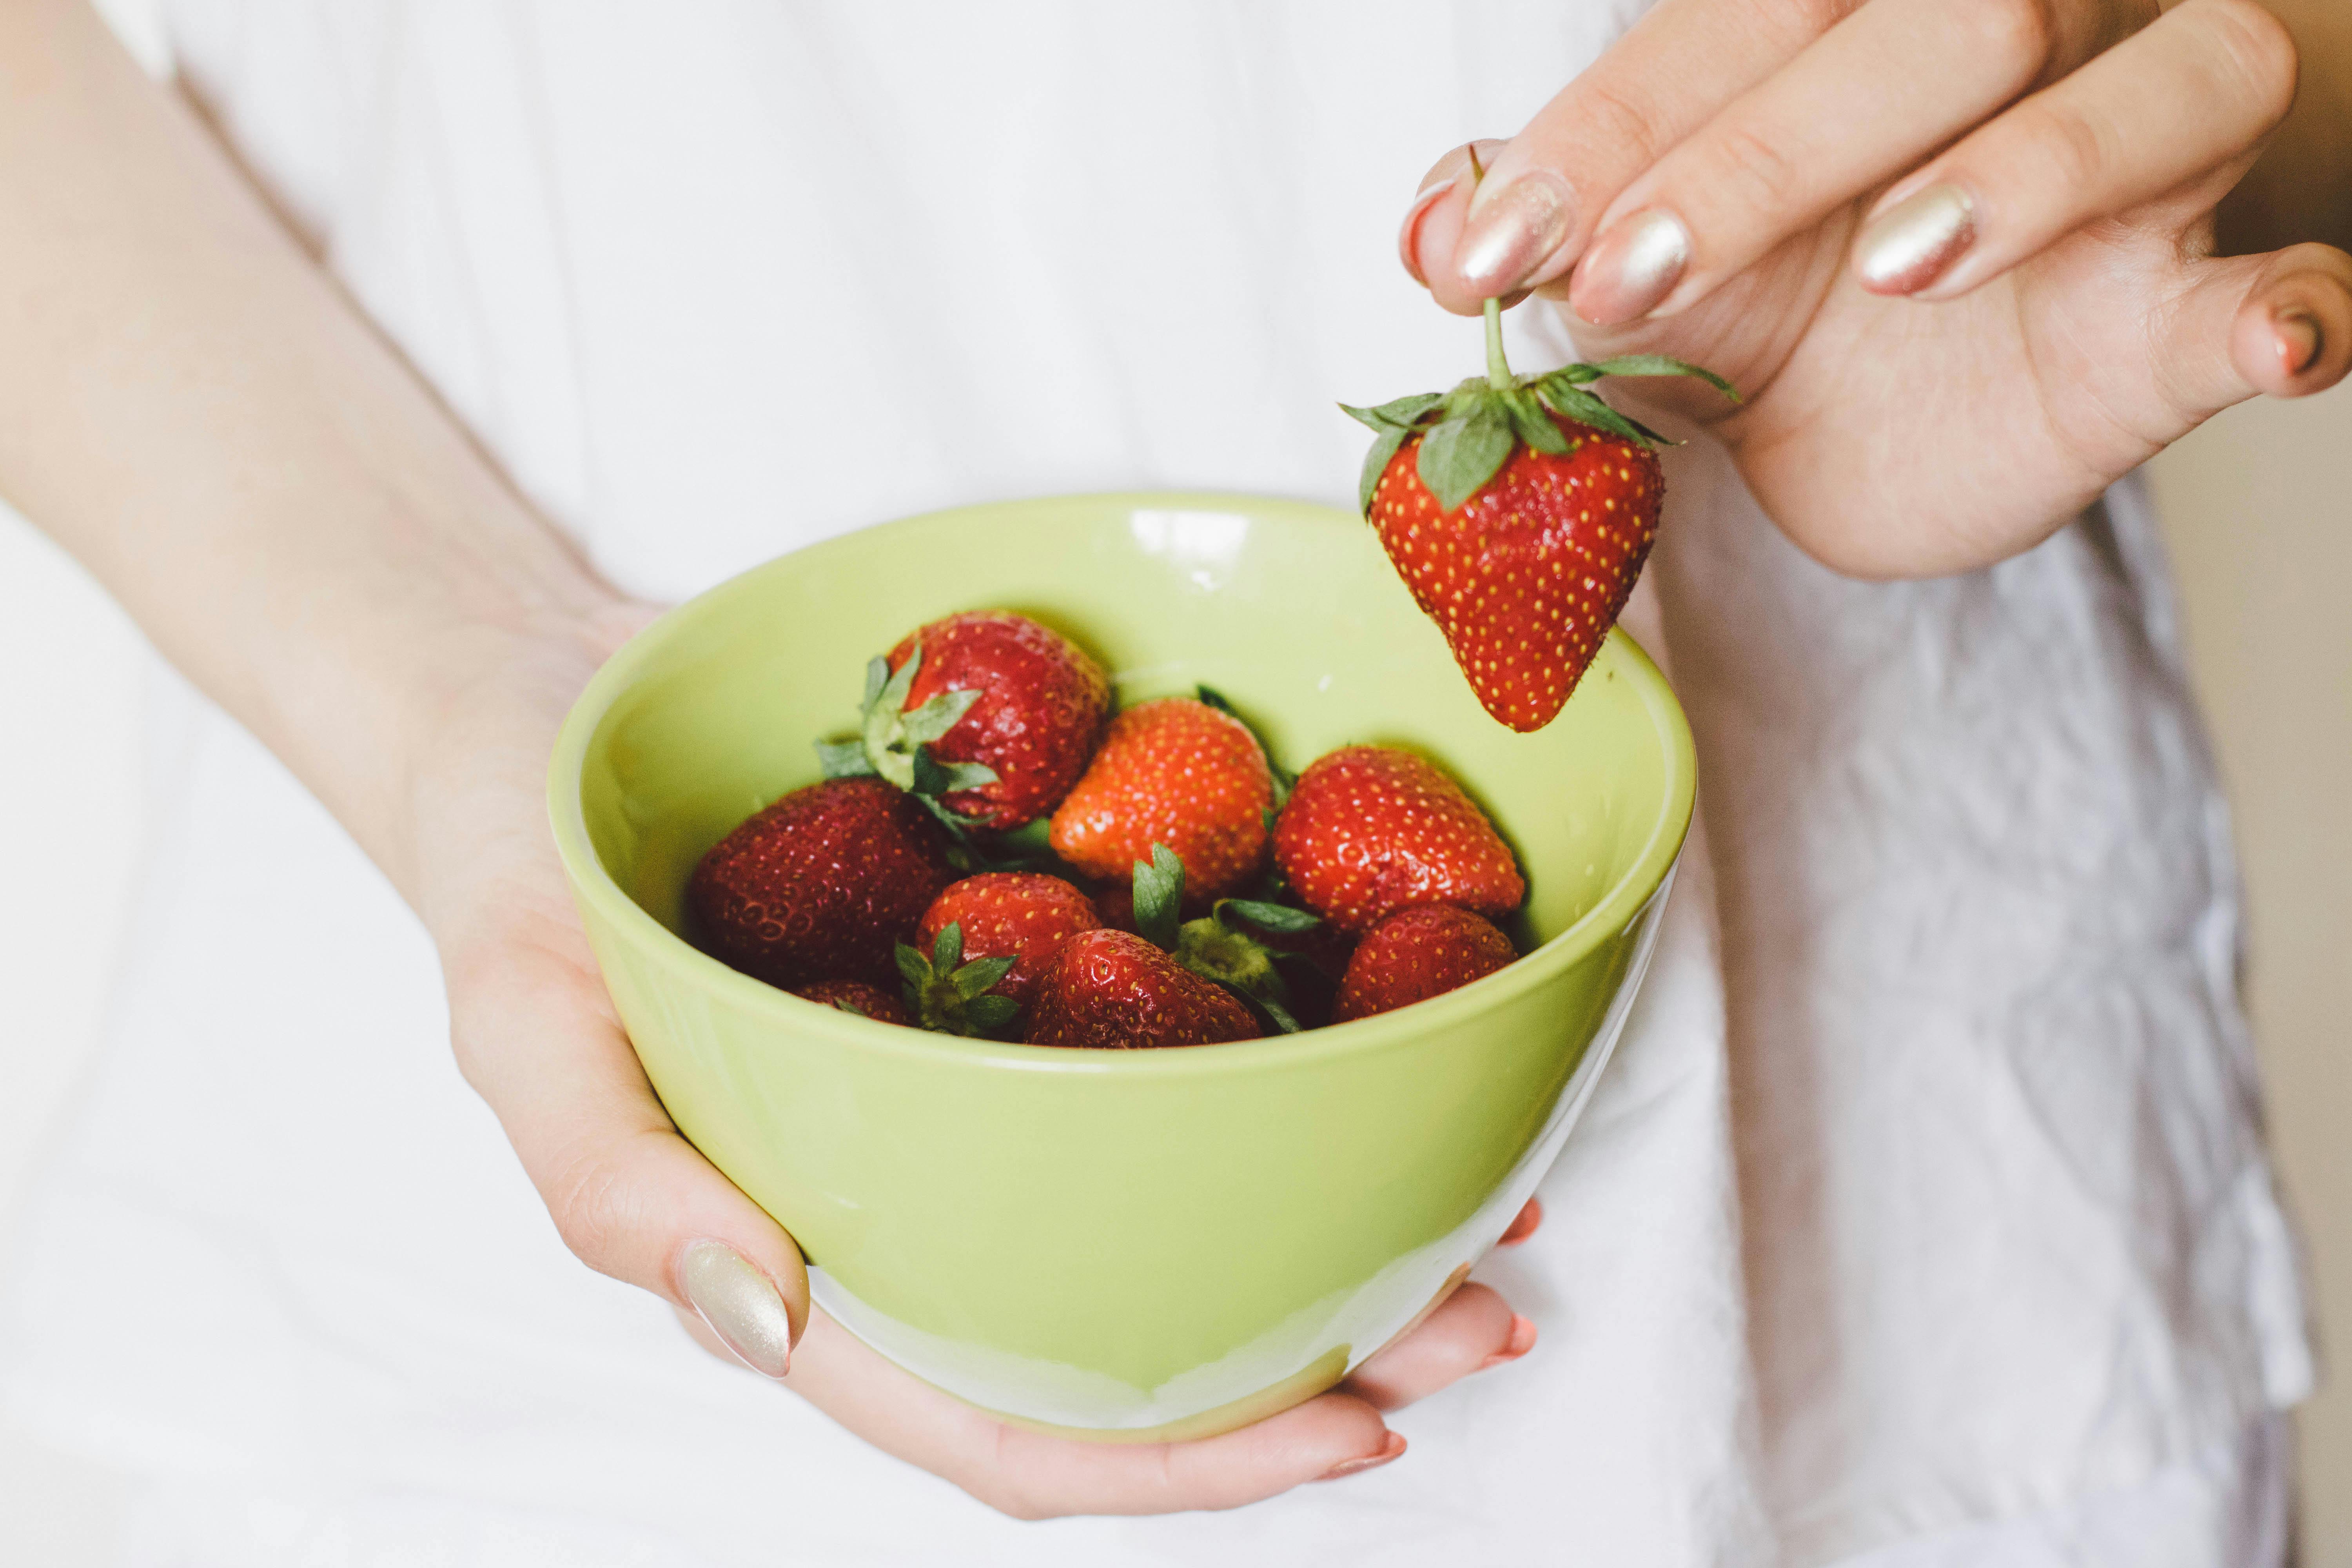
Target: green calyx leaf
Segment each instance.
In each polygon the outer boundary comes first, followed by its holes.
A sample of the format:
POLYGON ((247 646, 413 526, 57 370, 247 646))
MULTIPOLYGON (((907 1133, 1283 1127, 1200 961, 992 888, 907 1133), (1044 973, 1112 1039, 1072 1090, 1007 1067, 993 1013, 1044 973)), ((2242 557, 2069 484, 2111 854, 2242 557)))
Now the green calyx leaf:
POLYGON ((1238 919, 1265 931, 1287 934, 1299 933, 1318 929, 1324 922, 1312 912, 1285 905, 1255 900, 1227 899, 1217 902, 1213 912, 1221 919, 1238 919))
POLYGON ((1342 411, 1376 430, 1389 429, 1410 432, 1421 421, 1422 417, 1444 401, 1444 394, 1424 394, 1402 397, 1370 409, 1340 404, 1342 411))
POLYGON ((1727 380, 1699 366, 1665 355, 1638 354, 1570 364, 1530 377, 1514 376, 1503 351, 1498 301, 1489 300, 1485 309, 1488 374, 1462 383, 1452 393, 1419 395, 1371 407, 1339 406, 1376 433, 1360 478, 1360 508, 1369 516, 1380 479, 1406 442, 1421 437, 1414 470, 1444 511, 1452 512, 1491 480, 1519 446, 1555 456, 1573 450, 1574 439, 1556 425, 1545 410, 1634 442, 1672 446, 1665 437, 1582 389, 1605 376, 1691 376, 1738 403, 1740 395, 1727 380))
MULTIPOLYGON (((866 668, 858 746, 865 758, 864 773, 880 775, 901 789, 929 799, 997 782, 1000 775, 985 764, 971 763, 941 763, 929 755, 927 748, 945 737, 969 712, 982 695, 978 689, 958 689, 938 693, 909 712, 904 707, 924 658, 919 639, 906 662, 894 674, 882 657, 870 660, 866 668)), ((820 760, 829 777, 850 775, 831 771, 837 765, 848 768, 847 757, 835 755, 845 743, 819 743, 820 760)), ((950 826, 973 825, 970 819, 945 818, 950 826)))
POLYGON ((1581 363, 1563 368, 1587 373, 1580 379, 1589 381, 1606 376, 1644 377, 1665 376, 1687 376, 1699 379, 1735 403, 1741 402, 1740 395, 1730 382, 1707 369, 1667 355, 1620 355, 1601 362, 1581 363))
POLYGON ((835 741, 817 741, 814 744, 823 775, 828 779, 875 775, 875 770, 867 757, 863 740, 835 741))
POLYGON ((1499 395, 1477 398, 1465 412, 1450 415, 1434 426, 1423 440, 1416 458, 1416 473, 1444 511, 1452 512, 1491 480, 1512 454, 1518 438, 1506 402, 1499 395))
POLYGON ((869 661, 866 679, 866 699, 862 709, 862 741, 873 771, 901 789, 912 787, 912 760, 908 752, 897 746, 902 729, 902 710, 922 661, 924 652, 919 639, 906 662, 877 686, 876 674, 888 670, 886 658, 869 661))
POLYGON ((1369 515, 1380 479, 1402 444, 1448 401, 1445 394, 1422 394, 1394 400, 1370 409, 1340 404, 1340 409, 1375 431, 1375 440, 1368 452, 1360 475, 1360 510, 1369 515))
MULTIPOLYGON (((907 787, 917 795, 929 800, 996 781, 999 775, 985 764, 965 763, 941 763, 932 756, 927 744, 917 744, 910 754, 910 783, 907 787)), ((982 819, 957 816, 956 820, 967 826, 978 826, 982 819)))
POLYGON ((966 1001, 975 1000, 991 990, 1008 974, 1016 960, 1008 956, 978 961, 960 966, 949 979, 956 990, 966 1001))
POLYGON ((1544 402, 1564 416, 1636 443, 1650 445, 1673 445, 1666 438, 1619 412, 1594 394, 1556 377, 1546 380, 1539 388, 1544 402))
POLYGON ((1409 432, 1403 429, 1389 428, 1381 431, 1368 452, 1360 477, 1360 510, 1369 516, 1379 483, 1389 464, 1408 437, 1409 432))
POLYGON ((1017 1002, 990 994, 1014 966, 1013 957, 998 957, 962 963, 963 937, 960 922, 950 922, 940 931, 928 960, 913 946, 901 942, 895 949, 896 961, 905 982, 906 1001, 922 1028, 970 1037, 991 1034, 1007 1025, 1020 1010, 1017 1002))
POLYGON ((1152 860, 1133 862, 1132 881, 1134 916, 1139 934, 1164 951, 1173 951, 1177 946, 1186 873, 1180 857, 1165 844, 1154 843, 1151 847, 1152 860))
POLYGON ((981 693, 976 689, 955 689, 937 694, 914 710, 899 716, 900 736, 903 742, 911 744, 926 744, 937 742, 959 722, 980 699, 981 693))
POLYGON ((972 1032, 977 1035, 993 1035, 1013 1020, 1021 1011, 1021 1005, 1011 998, 996 995, 982 995, 972 1000, 967 1007, 966 1016, 973 1026, 972 1032))
POLYGON ((1274 954, 1253 936, 1233 930, 1213 914, 1182 924, 1172 953, 1186 969, 1229 989, 1259 1010, 1281 1033, 1297 1032, 1298 1025, 1287 1010, 1288 986, 1274 963, 1274 954))

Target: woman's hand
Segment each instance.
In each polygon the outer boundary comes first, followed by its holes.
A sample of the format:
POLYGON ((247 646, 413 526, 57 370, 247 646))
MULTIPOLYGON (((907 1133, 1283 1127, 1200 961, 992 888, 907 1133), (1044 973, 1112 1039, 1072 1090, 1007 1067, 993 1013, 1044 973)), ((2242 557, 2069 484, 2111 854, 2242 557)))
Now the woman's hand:
POLYGON ((1465 148, 1433 169, 1400 236, 1403 261, 1447 309, 1471 313, 1487 298, 1532 291, 1559 302, 1591 356, 1660 352, 1709 365, 1748 395, 1737 409, 1662 383, 1657 400, 1714 427, 1762 504, 1796 543, 1838 571, 1887 578, 1969 570, 2027 549, 2064 523, 2112 482, 2217 411, 2258 394, 2296 397, 2334 385, 2352 368, 2352 257, 2318 244, 2227 260, 2211 257, 2214 208, 2245 174, 2294 102, 2299 68, 2293 38, 2252 0, 2191 0, 2162 14, 2153 0, 1665 0, 1508 143, 1481 143, 1475 193, 1465 148))
POLYGON ((1395 1455, 1381 1414, 1529 1345, 1534 1331, 1486 1289, 1468 1286, 1341 1390, 1240 1433, 1194 1444, 1105 1449, 1013 1433, 921 1385, 808 1311, 805 1269, 791 1237, 682 1138, 666 1117, 611 1009, 543 819, 543 773, 563 716, 596 666, 651 613, 620 599, 522 500, 272 216, 186 108, 143 76, 80 0, 10 0, 0 16, 0 489, 99 575, 177 665, 263 741, 327 805, 426 923, 443 963, 459 1064, 500 1120, 565 1239, 583 1260, 693 1313, 751 1365, 789 1382, 849 1428, 1013 1512, 1137 1511, 1230 1506, 1395 1455))
MULTIPOLYGON (((653 612, 616 602, 554 633, 492 639, 426 730, 435 737, 409 783, 413 900, 436 941, 448 986, 454 1043, 464 1074, 497 1113, 567 1244, 589 1266, 665 1297, 709 1348, 725 1349, 810 1400, 855 1434, 1016 1516, 1153 1512, 1234 1506, 1396 1458, 1404 1446, 1381 1415, 1530 1347, 1536 1331, 1484 1285, 1466 1285, 1339 1389, 1244 1430, 1199 1442, 1106 1447, 1052 1439, 1005 1426, 902 1372, 809 1307, 805 1269, 793 1239, 676 1131, 643 1073, 607 998, 543 820, 543 770, 563 715, 596 665, 653 612)), ((1531 1204, 1507 1240, 1530 1233, 1538 1212, 1531 1204)))

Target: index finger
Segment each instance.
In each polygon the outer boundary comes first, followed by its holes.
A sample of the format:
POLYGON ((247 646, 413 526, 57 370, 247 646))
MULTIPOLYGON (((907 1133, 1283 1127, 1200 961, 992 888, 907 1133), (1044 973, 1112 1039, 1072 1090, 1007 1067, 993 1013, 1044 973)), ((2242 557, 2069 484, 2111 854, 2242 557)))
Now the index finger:
POLYGON ((1551 282, 1570 270, 1615 195, 1740 93, 1762 81, 1859 5, 1864 0, 1664 0, 1560 92, 1495 157, 1474 191, 1462 181, 1416 216, 1412 258, 1439 304, 1458 313, 1476 314, 1486 300, 1551 282))

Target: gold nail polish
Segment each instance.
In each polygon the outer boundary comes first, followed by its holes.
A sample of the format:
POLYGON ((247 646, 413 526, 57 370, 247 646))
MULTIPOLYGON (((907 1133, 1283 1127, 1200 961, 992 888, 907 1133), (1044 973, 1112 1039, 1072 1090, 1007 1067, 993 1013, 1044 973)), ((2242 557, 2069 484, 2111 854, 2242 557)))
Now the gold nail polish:
POLYGON ((1683 276, 1692 256, 1689 234, 1675 214, 1654 207, 1615 222, 1588 250, 1571 284, 1571 305, 1582 318, 1595 325, 1611 326, 1632 321, 1652 311, 1667 298, 1683 276))
POLYGON ((1563 180, 1547 170, 1527 173, 1490 195, 1483 189, 1475 200, 1455 251, 1456 269, 1464 281, 1483 295, 1500 296, 1518 287, 1559 248, 1572 226, 1575 203, 1563 180))
POLYGON ((771 1377, 781 1378, 789 1371, 791 1350, 790 1321, 785 1303, 771 1279, 750 1260, 724 1243, 705 1239, 688 1244, 681 1257, 677 1270, 681 1291, 714 1333, 751 1367, 771 1377))
POLYGON ((1871 291, 1885 294, 1910 294, 1925 289, 1941 278, 1977 238, 1975 205, 1969 192, 1956 184, 1943 183, 1916 192, 1872 221, 1856 245, 1856 268, 1861 279, 1871 291))

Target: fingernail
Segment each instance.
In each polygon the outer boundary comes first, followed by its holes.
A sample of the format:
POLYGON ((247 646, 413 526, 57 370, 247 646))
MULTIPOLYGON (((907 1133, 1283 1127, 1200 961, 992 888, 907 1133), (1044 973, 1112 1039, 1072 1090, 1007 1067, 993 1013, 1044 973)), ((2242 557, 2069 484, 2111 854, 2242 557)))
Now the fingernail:
POLYGON ((2283 362, 2289 374, 2299 374, 2316 363, 2325 345, 2324 331, 2316 317, 2300 307, 2289 307, 2275 311, 2273 318, 2283 362))
POLYGON ((1324 1482, 1356 1474, 1390 1463, 1403 1454, 1407 1445, 1402 1433, 1389 1431, 1383 1447, 1377 1453, 1344 1461, 1335 1466, 1317 1479, 1324 1482))
POLYGON ((1523 1315, 1514 1313, 1510 1335, 1504 1349, 1492 1354, 1482 1363, 1478 1370, 1483 1371, 1520 1359, 1532 1349, 1537 1338, 1537 1330, 1533 1321, 1523 1315))
POLYGON ((1417 236, 1420 224, 1430 209, 1458 184, 1458 176, 1438 182, 1420 193, 1403 218, 1398 238, 1399 256, 1404 268, 1416 283, 1427 287, 1427 280, 1417 262, 1417 236))
POLYGON ((789 1370, 792 1345, 789 1314, 781 1294, 764 1273, 735 1249, 716 1240, 699 1240, 687 1246, 677 1268, 682 1292, 713 1332, 751 1367, 772 1378, 782 1378, 789 1370))
POLYGON ((1687 231, 1675 215, 1660 207, 1632 215, 1614 223, 1586 252, 1571 282, 1570 301, 1580 316, 1594 325, 1609 326, 1632 321, 1656 308, 1673 289, 1686 269, 1692 250, 1687 231))
POLYGON ((1496 1244, 1499 1247, 1508 1247, 1519 1245, 1534 1234, 1541 1225, 1544 1212, 1539 1199, 1530 1198, 1515 1217, 1496 1244))
POLYGON ((1474 204, 1455 251, 1456 269, 1466 285, 1485 296, 1499 296, 1519 286, 1564 244, 1572 224, 1575 203, 1563 179, 1549 171, 1536 169, 1489 195, 1483 191, 1474 204))
POLYGON ((1929 186, 1903 200, 1869 224, 1856 245, 1856 268, 1863 284, 1872 292, 1892 295, 1912 294, 1934 283, 1969 249, 1977 237, 1973 197, 1960 185, 1946 183, 1929 186))

